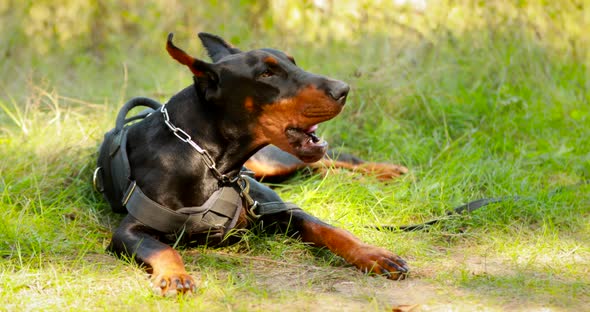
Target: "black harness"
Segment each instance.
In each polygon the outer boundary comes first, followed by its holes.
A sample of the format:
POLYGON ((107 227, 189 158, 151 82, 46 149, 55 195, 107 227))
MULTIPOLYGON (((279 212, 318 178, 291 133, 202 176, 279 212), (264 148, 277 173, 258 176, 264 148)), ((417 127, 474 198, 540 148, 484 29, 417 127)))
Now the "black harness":
POLYGON ((234 228, 242 208, 247 210, 249 217, 256 219, 262 216, 301 208, 289 203, 283 202, 274 191, 254 180, 243 171, 238 177, 231 179, 216 170, 214 162, 207 152, 203 150, 182 130, 171 124, 165 107, 152 99, 140 97, 131 100, 124 105, 118 114, 115 128, 106 133, 100 147, 96 170, 94 171, 93 180, 94 188, 101 193, 115 213, 128 213, 147 226, 163 233, 178 234, 186 231, 192 234, 205 234, 222 238, 234 228), (128 130, 136 124, 131 122, 142 120, 149 115, 161 111, 164 115, 166 124, 181 141, 191 144, 203 156, 208 167, 216 173, 221 185, 203 205, 195 207, 184 207, 175 211, 152 200, 145 195, 132 177, 126 149, 128 130), (137 106, 149 107, 134 117, 126 118, 128 111, 137 106))

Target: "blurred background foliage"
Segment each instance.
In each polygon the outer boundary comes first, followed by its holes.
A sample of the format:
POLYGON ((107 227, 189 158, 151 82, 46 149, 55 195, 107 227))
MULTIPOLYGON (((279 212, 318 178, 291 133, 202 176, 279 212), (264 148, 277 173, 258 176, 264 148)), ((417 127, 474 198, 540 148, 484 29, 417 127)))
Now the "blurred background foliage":
POLYGON ((585 1, 477 1, 329 0, 300 1, 278 0, 190 1, 168 0, 143 1, 133 0, 66 0, 62 1, 42 0, 31 1, 5 0, 0 4, 1 30, 8 44, 2 48, 5 56, 30 51, 41 57, 54 54, 90 52, 94 54, 104 54, 117 45, 124 51, 132 47, 145 49, 152 46, 154 38, 159 38, 172 30, 181 33, 193 33, 200 30, 210 30, 228 36, 230 40, 239 43, 261 35, 284 39, 287 43, 339 40, 357 42, 369 34, 378 34, 387 38, 396 38, 400 33, 413 32, 420 38, 431 38, 441 33, 454 36, 490 28, 500 31, 518 32, 525 30, 530 35, 551 43, 562 52, 576 54, 589 44, 586 33, 589 26, 590 10, 584 10, 585 1))
MULTIPOLYGON (((354 120, 358 130, 338 131, 348 127, 345 123, 331 123, 323 129, 338 144, 343 142, 371 153, 378 149, 387 156, 393 151, 410 156, 411 150, 403 150, 380 134, 399 130, 404 120, 417 125, 416 129, 433 133, 413 133, 417 137, 439 137, 438 148, 478 127, 493 127, 486 118, 500 118, 511 113, 531 124, 531 131, 536 131, 551 119, 566 117, 577 122, 589 121, 588 112, 580 109, 589 99, 588 65, 590 61, 590 8, 587 0, 565 1, 533 0, 529 1, 405 0, 235 0, 231 1, 137 0, 5 0, 0 2, 0 101, 16 106, 31 107, 48 101, 45 93, 58 92, 65 96, 57 99, 74 98, 115 108, 132 96, 145 95, 165 101, 171 94, 190 83, 190 73, 171 60, 164 49, 166 34, 174 31, 176 44, 195 56, 207 59, 195 33, 202 31, 216 33, 240 48, 275 47, 294 55, 298 64, 305 69, 346 80, 353 86, 349 107, 339 119, 354 120), (373 137, 370 145, 354 138, 373 137), (536 119, 528 118, 537 110, 544 114, 536 119)), ((76 105, 76 101, 62 101, 60 105, 76 105)))
POLYGON ((460 1, 442 0, 438 1, 368 0, 307 0, 303 1, 269 0, 198 1, 166 0, 141 1, 137 0, 5 0, 0 3, 1 62, 3 71, 12 66, 34 68, 42 63, 58 62, 68 65, 90 62, 102 65, 120 62, 122 57, 140 49, 144 55, 161 52, 166 34, 173 31, 195 51, 198 45, 197 40, 186 40, 187 36, 194 38, 197 31, 209 31, 220 35, 237 45, 256 46, 270 42, 283 47, 315 46, 344 42, 349 47, 365 49, 367 37, 379 38, 382 47, 395 46, 397 51, 409 43, 424 42, 434 44, 439 40, 452 40, 465 36, 495 36, 503 33, 526 37, 552 49, 555 54, 588 62, 590 15, 587 1, 460 1))

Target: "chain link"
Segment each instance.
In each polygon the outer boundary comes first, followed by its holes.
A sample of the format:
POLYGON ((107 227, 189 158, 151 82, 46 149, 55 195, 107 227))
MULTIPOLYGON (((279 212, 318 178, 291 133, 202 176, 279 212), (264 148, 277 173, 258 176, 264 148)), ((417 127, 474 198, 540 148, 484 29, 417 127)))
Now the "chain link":
POLYGON ((164 118, 164 122, 168 128, 172 131, 175 136, 183 142, 188 143, 192 147, 200 154, 201 154, 206 165, 213 173, 216 177, 219 180, 223 183, 234 183, 240 179, 239 175, 233 178, 221 173, 217 170, 215 161, 207 151, 199 146, 196 142, 193 141, 191 136, 183 130, 175 126, 170 120, 168 112, 163 104, 160 109, 160 110, 164 118))
MULTIPOLYGON (((188 141, 184 141, 186 142, 194 148, 198 152, 203 155, 206 153, 208 156, 208 153, 193 141, 189 139, 188 141)), ((210 159, 210 156, 209 157, 210 159)))

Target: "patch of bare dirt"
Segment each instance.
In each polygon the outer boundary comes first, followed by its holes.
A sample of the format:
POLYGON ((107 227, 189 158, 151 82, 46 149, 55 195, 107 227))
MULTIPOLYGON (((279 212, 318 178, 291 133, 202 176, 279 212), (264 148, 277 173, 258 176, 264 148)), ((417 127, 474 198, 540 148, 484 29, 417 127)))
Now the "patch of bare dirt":
POLYGON ((377 277, 368 277, 358 272, 354 268, 338 267, 333 268, 317 267, 310 265, 281 265, 269 272, 267 263, 257 262, 251 264, 251 269, 257 277, 257 282, 261 288, 267 289, 276 294, 292 292, 297 293, 303 293, 304 299, 293 303, 288 307, 281 307, 281 311, 287 310, 300 311, 391 311, 396 308, 400 311, 421 311, 421 307, 426 305, 435 300, 444 300, 438 293, 436 287, 427 281, 412 278, 402 281, 392 281, 377 277))
POLYGON ((496 278, 510 277, 521 273, 508 261, 503 259, 471 254, 458 254, 451 255, 443 262, 435 265, 431 262, 424 268, 416 261, 413 274, 407 279, 402 281, 392 281, 377 277, 369 277, 350 267, 335 266, 331 267, 286 263, 262 258, 244 259, 260 288, 268 291, 271 296, 292 293, 294 300, 283 307, 275 302, 267 307, 258 306, 255 308, 286 311, 466 311, 567 311, 562 304, 553 305, 550 300, 537 300, 536 290, 520 290, 513 292, 508 289, 500 289, 503 285, 492 283, 483 286, 471 283, 469 278, 465 278, 465 284, 461 284, 461 274, 467 274, 485 279, 489 276, 492 280, 496 278), (449 282, 441 281, 440 270, 449 273, 449 282), (536 294, 532 299, 527 294, 536 294))

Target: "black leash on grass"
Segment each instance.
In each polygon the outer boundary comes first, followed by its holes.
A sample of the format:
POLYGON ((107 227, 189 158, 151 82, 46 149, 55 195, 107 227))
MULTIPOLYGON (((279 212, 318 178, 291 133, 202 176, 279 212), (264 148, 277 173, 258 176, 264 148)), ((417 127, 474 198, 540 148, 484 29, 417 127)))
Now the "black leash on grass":
MULTIPOLYGON (((428 230, 431 226, 453 217, 460 216, 466 213, 470 213, 478 209, 494 203, 509 201, 516 201, 537 198, 533 196, 527 197, 515 196, 498 197, 478 199, 456 207, 453 209, 445 213, 445 217, 434 219, 420 224, 399 226, 392 225, 370 226, 373 228, 382 231, 382 230, 412 232, 417 231, 428 230)), ((572 191, 586 184, 590 184, 590 180, 586 179, 574 184, 559 187, 549 193, 550 196, 567 191, 572 191)))

